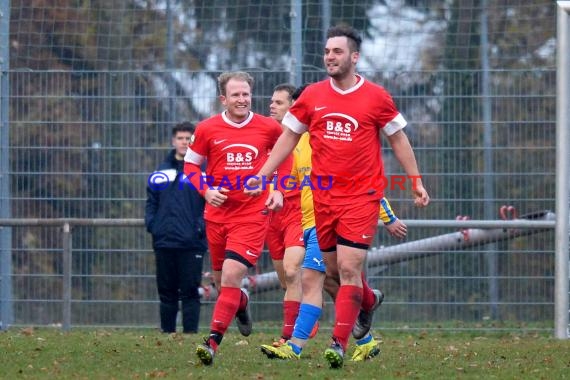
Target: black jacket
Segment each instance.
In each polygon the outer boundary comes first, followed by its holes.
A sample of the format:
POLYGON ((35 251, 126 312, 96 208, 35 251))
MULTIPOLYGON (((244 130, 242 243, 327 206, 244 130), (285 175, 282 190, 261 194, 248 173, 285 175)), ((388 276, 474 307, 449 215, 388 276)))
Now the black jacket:
POLYGON ((145 223, 147 231, 152 234, 154 250, 167 248, 193 250, 205 252, 207 247, 205 236, 205 227, 203 218, 204 206, 204 198, 187 184, 180 184, 179 182, 183 175, 184 161, 178 161, 175 157, 175 149, 168 154, 165 160, 149 178, 147 189, 147 198, 145 212, 145 223))

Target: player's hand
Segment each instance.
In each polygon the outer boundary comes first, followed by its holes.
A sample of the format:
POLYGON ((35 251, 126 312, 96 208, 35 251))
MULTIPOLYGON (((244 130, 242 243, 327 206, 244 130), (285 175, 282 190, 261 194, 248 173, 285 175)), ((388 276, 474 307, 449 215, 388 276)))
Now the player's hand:
POLYGON ((280 211, 283 206, 283 195, 279 190, 278 192, 277 190, 270 193, 267 200, 265 204, 269 210, 276 211, 280 211))
POLYGON ((423 185, 416 184, 412 190, 412 193, 414 198, 414 202, 415 206, 420 208, 425 207, 429 204, 430 200, 430 199, 429 195, 427 191, 423 186, 423 185))
POLYGON ((224 194, 230 191, 226 188, 220 187, 218 188, 211 188, 207 189, 204 195, 205 201, 209 204, 214 207, 219 207, 227 200, 228 196, 224 194))
POLYGON ((401 239, 405 238, 407 234, 407 226, 400 220, 398 219, 392 223, 388 225, 384 225, 390 235, 396 238, 401 239))
POLYGON ((245 186, 244 187, 244 192, 246 195, 255 196, 259 196, 262 192, 263 190, 261 184, 262 184, 261 177, 262 176, 256 176, 248 179, 245 186))

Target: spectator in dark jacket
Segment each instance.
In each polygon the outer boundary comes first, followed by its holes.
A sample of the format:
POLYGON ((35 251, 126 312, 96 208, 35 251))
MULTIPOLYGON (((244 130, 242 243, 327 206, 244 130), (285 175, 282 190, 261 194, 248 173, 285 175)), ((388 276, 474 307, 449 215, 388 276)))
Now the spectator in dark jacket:
POLYGON ((207 249, 203 217, 204 199, 194 188, 183 182, 184 157, 195 128, 189 121, 175 125, 172 131, 172 144, 174 148, 159 167, 148 179, 147 198, 145 213, 145 223, 148 232, 152 234, 153 246, 155 252, 157 285, 160 302, 160 318, 161 330, 166 333, 176 332, 176 321, 180 300, 181 305, 183 333, 197 333, 200 310, 200 300, 199 289, 201 285, 203 257, 207 249))

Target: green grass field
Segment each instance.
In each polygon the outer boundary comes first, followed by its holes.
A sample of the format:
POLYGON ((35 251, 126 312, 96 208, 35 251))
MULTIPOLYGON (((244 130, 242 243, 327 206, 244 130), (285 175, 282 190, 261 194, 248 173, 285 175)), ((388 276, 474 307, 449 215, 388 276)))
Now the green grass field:
POLYGON ((382 353, 372 360, 358 363, 347 361, 342 369, 330 369, 322 356, 328 340, 329 333, 323 330, 307 346, 300 361, 269 360, 259 350, 259 344, 270 343, 277 334, 255 333, 244 339, 233 328, 225 337, 213 366, 204 367, 194 355, 195 346, 202 341, 202 335, 163 334, 151 329, 142 330, 114 329, 99 330, 77 329, 65 333, 55 329, 14 328, 0 334, 0 378, 5 379, 26 378, 93 379, 191 378, 196 379, 320 379, 455 379, 570 379, 570 340, 555 340, 547 333, 458 333, 431 331, 400 332, 394 331, 385 332, 379 337, 382 353))

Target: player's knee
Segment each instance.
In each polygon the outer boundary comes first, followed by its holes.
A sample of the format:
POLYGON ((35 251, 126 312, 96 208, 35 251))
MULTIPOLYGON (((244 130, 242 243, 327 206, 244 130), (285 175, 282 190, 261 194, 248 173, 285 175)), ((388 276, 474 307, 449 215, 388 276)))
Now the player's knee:
POLYGON ((339 277, 339 275, 338 268, 326 265, 326 275, 327 279, 338 279, 339 277))
POLYGON ((360 281, 361 277, 361 272, 360 268, 352 266, 346 265, 344 265, 339 267, 339 274, 341 282, 342 283, 354 283, 360 281))
POLYGON ((221 286, 233 287, 237 287, 237 288, 241 287, 242 280, 244 276, 243 272, 238 270, 234 270, 228 269, 227 272, 224 268, 224 272, 222 276, 221 282, 221 286))
POLYGON ((339 284, 337 281, 331 278, 327 277, 325 280, 324 285, 324 289, 327 293, 333 300, 336 299, 337 291, 338 293, 339 284))
POLYGON ((293 268, 286 268, 285 273, 285 281, 287 285, 288 286, 292 284, 300 284, 301 277, 301 273, 299 269, 293 268))

